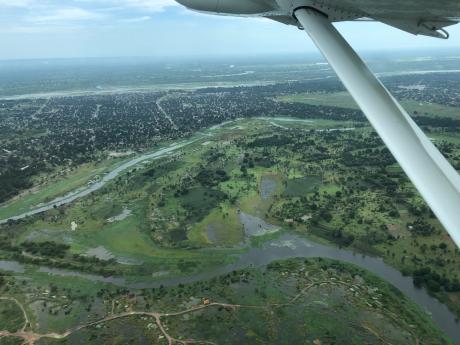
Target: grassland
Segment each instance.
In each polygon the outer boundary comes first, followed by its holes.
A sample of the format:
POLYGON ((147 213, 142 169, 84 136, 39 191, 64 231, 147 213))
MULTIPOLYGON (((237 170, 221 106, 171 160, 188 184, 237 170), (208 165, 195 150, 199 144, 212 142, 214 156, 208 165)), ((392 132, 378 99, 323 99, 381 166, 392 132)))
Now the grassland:
MULTIPOLYGON (((356 109, 360 109, 348 92, 336 92, 334 93, 304 93, 293 95, 284 96, 277 98, 281 101, 290 102, 297 102, 320 106, 326 106, 356 109)), ((433 115, 441 117, 449 117, 457 119, 460 118, 460 110, 457 108, 434 103, 423 102, 419 102, 409 99, 401 99, 401 104, 409 113, 414 114, 414 113, 422 115, 422 114, 433 115)))
POLYGON ((31 208, 44 203, 48 203, 58 197, 63 196, 70 192, 87 185, 92 180, 98 176, 100 177, 105 172, 113 168, 121 160, 115 159, 113 160, 106 160, 100 163, 84 164, 72 171, 67 171, 65 168, 53 174, 36 178, 35 187, 22 193, 19 197, 16 197, 11 201, 0 206, 0 219, 4 219, 29 211, 31 208))

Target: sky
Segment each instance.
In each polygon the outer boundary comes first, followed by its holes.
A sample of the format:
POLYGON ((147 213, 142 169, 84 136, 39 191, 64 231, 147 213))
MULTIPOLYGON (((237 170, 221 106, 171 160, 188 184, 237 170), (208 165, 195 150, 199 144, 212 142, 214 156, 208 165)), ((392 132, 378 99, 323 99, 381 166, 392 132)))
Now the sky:
MULTIPOLYGON (((305 33, 295 28, 264 19, 239 18, 205 15, 187 10, 172 0, 0 0, 0 59, 35 59, 95 57, 127 57, 134 56, 166 58, 170 57, 263 55, 278 54, 297 54, 307 52, 316 52, 315 48, 305 33)), ((411 35, 378 23, 352 23, 336 24, 339 29, 355 48, 361 51, 389 50, 460 47, 460 25, 449 28, 452 38, 448 41, 411 35)))

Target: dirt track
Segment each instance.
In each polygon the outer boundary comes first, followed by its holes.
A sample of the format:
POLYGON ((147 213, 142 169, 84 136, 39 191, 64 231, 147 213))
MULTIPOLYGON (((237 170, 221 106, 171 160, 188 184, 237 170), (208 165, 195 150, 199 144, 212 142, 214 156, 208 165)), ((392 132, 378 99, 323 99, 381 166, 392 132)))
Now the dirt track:
MULTIPOLYGON (((78 331, 94 326, 119 319, 134 316, 141 316, 150 317, 154 319, 160 331, 168 342, 168 345, 181 344, 210 344, 217 345, 209 341, 189 339, 185 340, 172 337, 166 330, 161 320, 163 318, 178 316, 196 312, 202 310, 213 307, 221 307, 229 309, 248 308, 266 309, 270 307, 281 307, 294 304, 300 297, 308 292, 312 287, 328 285, 342 285, 349 288, 349 284, 341 281, 320 281, 318 282, 313 282, 305 286, 299 293, 286 303, 279 304, 259 305, 248 305, 232 304, 213 302, 206 304, 198 305, 194 307, 180 311, 167 313, 136 311, 126 312, 114 315, 110 315, 100 320, 80 325, 72 328, 63 333, 50 333, 42 334, 31 331, 26 331, 27 327, 31 325, 28 316, 24 307, 17 299, 10 297, 0 297, 0 300, 7 300, 15 302, 19 306, 23 313, 24 317, 24 323, 21 329, 15 332, 4 331, 0 331, 0 339, 3 337, 12 337, 21 338, 24 344, 31 345, 35 345, 37 341, 43 338, 59 339, 63 339, 78 331)), ((419 340, 414 336, 415 344, 419 344, 419 340)), ((362 327, 370 331, 366 326, 362 327)))

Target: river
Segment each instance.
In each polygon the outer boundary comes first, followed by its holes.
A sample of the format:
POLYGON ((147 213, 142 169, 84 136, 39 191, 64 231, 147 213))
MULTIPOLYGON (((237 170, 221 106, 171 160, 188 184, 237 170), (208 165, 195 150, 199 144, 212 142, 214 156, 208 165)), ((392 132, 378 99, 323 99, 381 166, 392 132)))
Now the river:
MULTIPOLYGON (((40 267, 40 272, 58 276, 78 277, 96 282, 113 284, 117 286, 137 289, 164 286, 172 286, 205 280, 240 269, 252 266, 257 267, 265 266, 273 261, 297 257, 308 258, 327 258, 349 263, 370 271, 396 287, 411 300, 432 316, 434 323, 450 337, 455 343, 460 345, 460 324, 456 320, 456 316, 443 304, 429 295, 425 289, 415 288, 411 277, 404 277, 399 271, 384 263, 383 259, 358 254, 351 251, 332 246, 322 245, 293 234, 283 234, 279 238, 268 241, 259 247, 250 248, 247 252, 240 254, 234 263, 218 267, 206 272, 190 276, 184 276, 169 278, 159 278, 131 284, 122 277, 106 277, 59 269, 40 267)), ((24 273, 24 267, 19 263, 12 261, 0 261, 0 269, 20 273, 24 273)))
POLYGON ((146 160, 154 160, 162 158, 170 154, 203 138, 203 133, 187 141, 172 144, 168 147, 160 149, 154 152, 141 155, 122 164, 110 172, 106 174, 98 181, 89 185, 79 188, 74 191, 55 199, 50 202, 33 207, 30 211, 25 212, 16 216, 0 220, 0 224, 4 224, 11 220, 19 220, 34 215, 45 212, 55 207, 71 203, 77 199, 84 197, 102 188, 108 183, 130 168, 146 160))
MULTIPOLYGON (((241 254, 233 264, 222 266, 210 271, 192 276, 158 279, 137 283, 129 283, 122 277, 107 277, 64 270, 44 267, 40 267, 38 271, 53 275, 78 277, 96 282, 107 283, 130 288, 147 288, 177 285, 208 279, 239 269, 251 266, 261 267, 268 264, 272 261, 296 257, 310 258, 317 257, 328 258, 351 263, 370 271, 392 284, 423 309, 431 314, 434 322, 452 339, 460 345, 460 325, 456 320, 456 316, 443 304, 431 296, 423 289, 415 289, 411 277, 404 277, 400 272, 384 263, 382 259, 362 255, 346 250, 335 247, 322 245, 292 234, 286 234, 275 240, 264 243, 261 247, 251 248, 245 253, 241 254)), ((144 161, 162 158, 201 139, 211 136, 213 131, 223 126, 239 120, 239 119, 214 126, 204 132, 199 133, 188 140, 172 144, 165 148, 136 157, 120 165, 106 175, 99 181, 91 185, 82 187, 64 196, 57 198, 51 202, 36 207, 27 212, 4 220, 0 220, 0 224, 5 223, 9 220, 17 220, 47 211, 54 207, 70 203, 79 198, 84 197, 98 190, 130 168, 144 161)), ((0 269, 22 274, 25 268, 19 263, 12 261, 0 261, 0 269)), ((269 121, 275 120, 272 118, 257 118, 269 121)), ((286 121, 296 121, 293 119, 286 119, 286 121)))

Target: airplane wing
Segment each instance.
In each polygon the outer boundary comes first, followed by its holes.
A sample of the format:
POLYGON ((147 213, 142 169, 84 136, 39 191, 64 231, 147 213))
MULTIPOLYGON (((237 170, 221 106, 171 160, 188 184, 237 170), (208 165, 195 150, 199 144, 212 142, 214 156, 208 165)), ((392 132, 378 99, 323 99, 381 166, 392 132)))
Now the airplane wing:
POLYGON ((393 26, 412 33, 442 38, 449 38, 448 32, 443 28, 458 23, 460 16, 460 1, 455 0, 303 0, 176 0, 191 9, 219 14, 266 17, 287 24, 295 25, 306 31, 323 54, 403 169, 429 205, 456 244, 460 248, 460 176, 456 171, 378 79, 374 76, 358 55, 334 27, 331 22, 370 18, 393 26))
MULTIPOLYGON (((366 18, 381 22, 413 34, 431 36, 441 38, 447 38, 449 37, 444 28, 456 24, 460 21, 460 2, 453 0, 442 0, 438 1, 422 0, 408 0, 404 1, 388 0, 375 1, 375 0, 320 0, 309 2, 312 7, 328 15, 331 22, 358 20, 366 18)), ((293 6, 300 5, 300 1, 293 6)), ((280 14, 281 17, 285 17, 285 14, 280 14)), ((272 18, 276 20, 281 18, 272 18)))
POLYGON ((295 9, 301 7, 309 7, 314 8, 326 14, 331 22, 349 21, 369 19, 381 22, 416 35, 424 35, 442 38, 448 38, 444 28, 456 24, 460 21, 460 2, 456 0, 439 0, 435 1, 429 0, 175 0, 189 8, 199 11, 223 15, 250 16, 260 16, 275 20, 288 25, 299 25, 292 15, 295 9))

